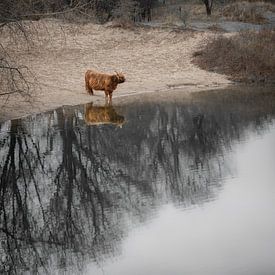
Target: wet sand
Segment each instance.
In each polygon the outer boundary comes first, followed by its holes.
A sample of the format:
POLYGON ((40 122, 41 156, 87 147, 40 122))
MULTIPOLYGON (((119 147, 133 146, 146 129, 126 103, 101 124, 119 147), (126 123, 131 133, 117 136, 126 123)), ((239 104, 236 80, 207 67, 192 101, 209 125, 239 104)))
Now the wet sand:
POLYGON ((213 37, 215 33, 210 31, 206 32, 187 30, 177 30, 166 28, 138 27, 130 29, 113 28, 109 25, 86 24, 82 25, 66 24, 56 20, 42 20, 29 23, 34 31, 31 45, 24 43, 11 43, 8 31, 1 34, 1 38, 4 44, 8 46, 9 53, 17 63, 26 65, 35 77, 35 83, 32 93, 32 101, 26 102, 21 96, 0 97, 0 120, 3 121, 53 109, 63 105, 75 105, 93 101, 99 104, 104 104, 105 100, 104 92, 96 91, 93 97, 86 93, 84 85, 84 75, 86 70, 92 68, 106 72, 122 71, 126 77, 126 82, 118 86, 113 95, 113 104, 118 104, 123 100, 134 95, 141 101, 145 93, 150 93, 153 97, 157 97, 159 91, 165 91, 172 94, 173 91, 181 91, 187 94, 199 91, 225 88, 232 84, 225 75, 215 73, 202 70, 191 63, 192 55, 208 39, 213 37))

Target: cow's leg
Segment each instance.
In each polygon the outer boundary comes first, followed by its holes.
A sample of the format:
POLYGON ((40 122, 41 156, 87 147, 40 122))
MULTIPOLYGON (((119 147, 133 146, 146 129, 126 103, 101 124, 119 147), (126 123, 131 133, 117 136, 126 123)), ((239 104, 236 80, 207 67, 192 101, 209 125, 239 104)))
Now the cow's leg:
POLYGON ((112 100, 112 93, 113 91, 108 90, 106 91, 105 92, 105 103, 109 104, 107 105, 111 104, 112 100))
POLYGON ((105 103, 107 106, 109 95, 109 91, 108 90, 104 90, 105 94, 105 103))
POLYGON ((112 102, 112 91, 110 91, 109 94, 109 102, 108 102, 111 106, 112 102))
POLYGON ((88 94, 93 95, 94 95, 93 90, 87 86, 86 85, 86 90, 88 94))
POLYGON ((91 95, 93 95, 94 94, 92 89, 89 87, 89 83, 86 81, 85 80, 85 85, 87 93, 91 95))

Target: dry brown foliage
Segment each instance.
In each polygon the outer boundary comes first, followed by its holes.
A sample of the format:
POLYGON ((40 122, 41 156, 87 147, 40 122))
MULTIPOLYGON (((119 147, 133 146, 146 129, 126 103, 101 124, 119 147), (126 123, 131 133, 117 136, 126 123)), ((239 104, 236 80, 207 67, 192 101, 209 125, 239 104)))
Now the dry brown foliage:
POLYGON ((263 14, 267 11, 275 11, 275 5, 274 5, 270 3, 254 1, 253 2, 247 1, 242 1, 238 2, 234 2, 229 4, 224 7, 222 11, 222 15, 229 19, 243 22, 252 23, 266 23, 266 19, 263 14))
POLYGON ((201 68, 212 71, 229 75, 231 79, 240 81, 253 82, 275 82, 275 31, 264 29, 258 32, 248 31, 239 33, 238 35, 231 37, 218 36, 213 40, 207 42, 201 51, 195 52, 193 56, 193 62, 201 68))

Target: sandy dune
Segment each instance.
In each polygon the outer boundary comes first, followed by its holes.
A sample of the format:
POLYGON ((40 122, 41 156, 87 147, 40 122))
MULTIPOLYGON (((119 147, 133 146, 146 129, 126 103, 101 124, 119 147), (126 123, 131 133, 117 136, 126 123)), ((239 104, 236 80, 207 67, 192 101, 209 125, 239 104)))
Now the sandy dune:
MULTIPOLYGON (((26 103, 19 96, 11 98, 6 102, 6 98, 0 97, 1 110, 0 114, 1 120, 4 120, 50 109, 63 105, 70 105, 93 101, 104 104, 104 92, 97 91, 93 97, 86 94, 84 86, 84 73, 89 68, 94 68, 101 71, 112 72, 116 70, 125 72, 127 81, 118 87, 113 96, 113 104, 119 104, 121 96, 126 96, 140 94, 141 98, 143 93, 179 89, 187 93, 224 87, 230 84, 226 76, 202 70, 194 66, 191 62, 192 53, 198 49, 204 40, 216 34, 209 32, 196 32, 189 30, 182 31, 165 28, 138 27, 133 29, 124 29, 92 24, 77 26, 70 24, 66 24, 53 20, 33 22, 32 26, 36 31, 33 37, 35 44, 28 47, 17 42, 17 46, 9 45, 9 52, 19 62, 26 65, 36 76, 37 89, 32 104, 26 103)), ((8 34, 2 33, 2 41, 8 41, 8 34)), ((157 92, 151 95, 156 96, 157 92)))

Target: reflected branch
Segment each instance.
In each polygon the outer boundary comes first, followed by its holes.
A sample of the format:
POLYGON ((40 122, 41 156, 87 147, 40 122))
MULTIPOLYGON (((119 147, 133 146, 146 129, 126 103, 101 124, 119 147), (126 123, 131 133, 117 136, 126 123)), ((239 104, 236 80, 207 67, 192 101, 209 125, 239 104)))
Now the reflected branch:
POLYGON ((267 129, 275 114, 275 101, 273 96, 256 98, 251 94, 243 102, 237 96, 236 101, 224 100, 219 93, 218 97, 200 95, 198 101, 158 104, 139 104, 119 108, 89 105, 76 110, 64 107, 42 115, 11 122, 8 130, 1 135, 0 146, 0 237, 2 241, 1 251, 4 261, 0 270, 13 274, 27 272, 37 273, 41 270, 50 274, 54 271, 70 267, 75 274, 89 261, 93 260, 99 263, 102 258, 119 252, 123 238, 127 235, 131 223, 138 224, 148 220, 156 208, 166 202, 187 206, 206 203, 210 198, 215 198, 223 183, 221 179, 230 174, 231 163, 227 163, 226 154, 235 142, 245 137, 248 131, 262 132, 267 129), (126 118, 128 122, 121 128, 116 125, 126 118))

